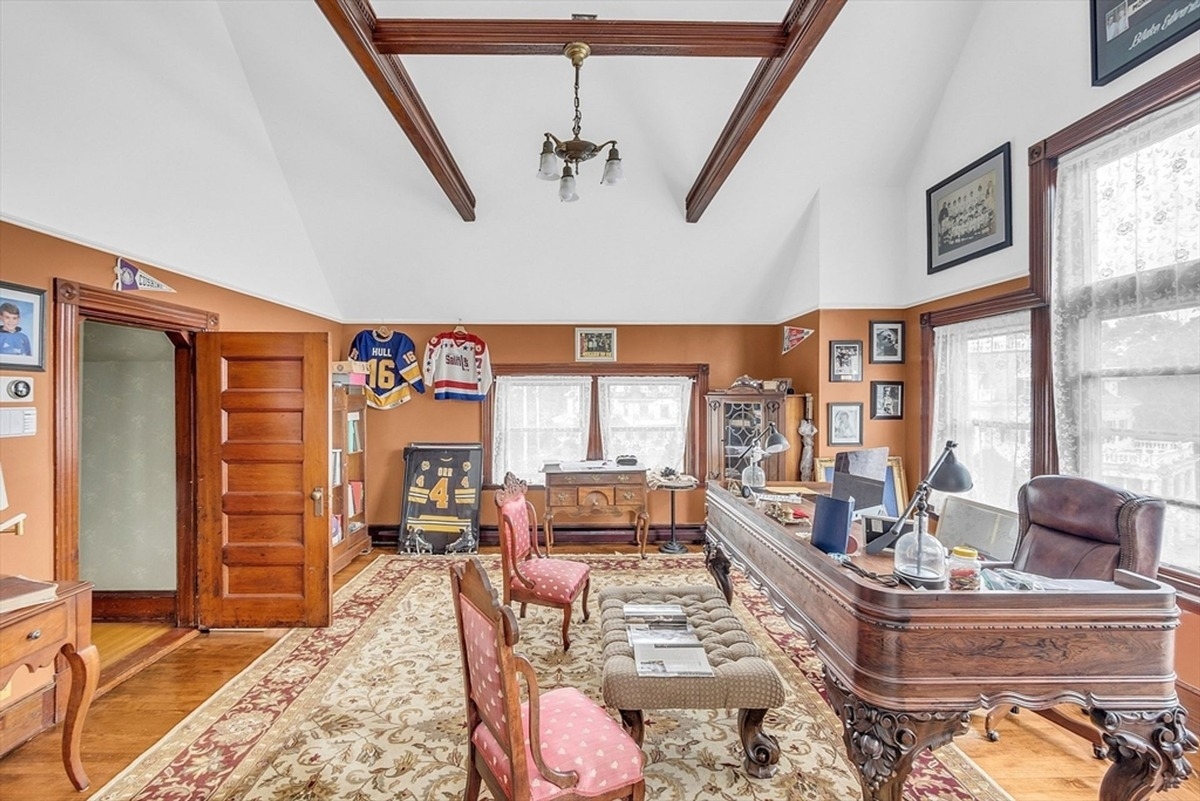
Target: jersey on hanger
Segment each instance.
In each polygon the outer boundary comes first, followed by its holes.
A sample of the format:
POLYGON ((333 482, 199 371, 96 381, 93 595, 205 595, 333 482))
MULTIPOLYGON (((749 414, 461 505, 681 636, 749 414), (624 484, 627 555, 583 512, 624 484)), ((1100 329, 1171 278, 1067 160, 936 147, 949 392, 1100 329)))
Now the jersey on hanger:
POLYGON ((383 409, 393 408, 411 399, 410 387, 423 394, 424 388, 413 341, 401 332, 393 332, 389 338, 381 341, 372 330, 363 330, 354 339, 349 352, 349 359, 366 362, 369 366, 365 398, 368 405, 374 408, 383 409))
POLYGON ((426 347, 424 361, 424 381, 433 387, 435 398, 439 400, 451 399, 473 401, 482 401, 486 396, 492 382, 490 359, 486 343, 476 335, 463 331, 447 331, 432 337, 426 347))

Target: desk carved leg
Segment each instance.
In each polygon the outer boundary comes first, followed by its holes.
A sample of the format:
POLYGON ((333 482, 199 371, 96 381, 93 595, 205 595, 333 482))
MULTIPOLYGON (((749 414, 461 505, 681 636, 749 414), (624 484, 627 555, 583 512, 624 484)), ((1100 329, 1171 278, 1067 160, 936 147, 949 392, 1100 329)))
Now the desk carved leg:
POLYGON ((554 516, 553 512, 548 512, 545 516, 543 522, 543 527, 545 539, 546 553, 548 557, 551 553, 553 544, 553 520, 554 516))
POLYGON ((749 775, 756 778, 770 778, 776 773, 780 752, 778 741, 774 736, 763 731, 762 725, 767 709, 740 709, 738 716, 739 733, 745 753, 743 766, 749 775))
POLYGON ((926 748, 935 749, 952 740, 954 736, 967 730, 970 718, 969 711, 950 712, 894 711, 873 706, 861 700, 826 669, 824 674, 826 687, 834 710, 842 720, 844 741, 851 761, 858 770, 864 801, 901 801, 905 782, 911 770, 914 758, 926 748))
POLYGON ((732 603, 733 590, 730 575, 731 563, 718 544, 710 538, 706 538, 704 548, 706 568, 713 577, 716 584, 723 594, 727 603, 732 603))
POLYGON ((62 745, 63 763, 69 778, 75 788, 82 791, 90 785, 83 767, 80 750, 84 720, 96 691, 100 669, 98 651, 95 645, 90 645, 77 652, 71 643, 63 645, 61 652, 71 667, 71 686, 65 718, 62 745))
POLYGON ((646 558, 645 552, 648 539, 649 529, 649 513, 644 510, 637 513, 636 522, 636 530, 640 556, 641 560, 646 558))
POLYGON ((1177 787, 1193 771, 1184 755, 1198 750, 1198 739, 1186 726, 1187 711, 1180 706, 1165 710, 1140 712, 1108 711, 1101 709, 1090 709, 1090 719, 1101 732, 1102 740, 1108 748, 1108 757, 1113 763, 1106 773, 1100 788, 1100 801, 1142 801, 1157 792, 1177 787))

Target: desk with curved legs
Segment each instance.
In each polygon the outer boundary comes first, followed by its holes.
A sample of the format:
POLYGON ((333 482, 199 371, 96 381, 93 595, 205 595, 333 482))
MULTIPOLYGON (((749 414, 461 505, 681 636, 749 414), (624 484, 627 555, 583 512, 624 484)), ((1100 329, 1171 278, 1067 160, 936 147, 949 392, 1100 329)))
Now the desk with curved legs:
MULTIPOLYGON (((1120 570, 1115 583, 1094 582, 1070 592, 924 592, 885 587, 852 573, 788 529, 717 485, 708 484, 706 553, 709 568, 728 598, 731 594, 729 566, 736 566, 765 593, 793 627, 806 635, 822 661, 830 701, 843 722, 843 739, 867 801, 899 801, 914 757, 926 748, 938 748, 966 730, 971 710, 1011 704, 1039 710, 1068 702, 1086 707, 1113 760, 1100 789, 1100 801, 1137 801, 1184 781, 1192 771, 1183 754, 1198 749, 1175 690, 1174 633, 1180 616, 1172 587, 1120 570)), ((869 572, 891 572, 890 557, 855 557, 869 572)))

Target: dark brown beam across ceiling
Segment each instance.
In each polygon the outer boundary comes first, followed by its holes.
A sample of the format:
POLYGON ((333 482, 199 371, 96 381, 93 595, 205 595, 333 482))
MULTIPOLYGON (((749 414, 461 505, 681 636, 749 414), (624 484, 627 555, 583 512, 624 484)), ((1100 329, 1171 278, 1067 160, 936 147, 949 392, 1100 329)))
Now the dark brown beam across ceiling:
POLYGON ((847 0, 794 0, 783 23, 788 32, 788 41, 783 56, 763 59, 745 90, 686 199, 686 221, 697 222, 828 29, 847 0))
POLYGON ((464 221, 475 221, 475 198, 410 78, 399 59, 378 52, 371 40, 377 21, 367 0, 315 0, 318 5, 405 133, 432 174, 464 221))
POLYGON ((591 47, 591 55, 725 57, 775 58, 783 54, 788 38, 783 25, 776 23, 594 20, 379 19, 374 27, 374 43, 380 53, 402 55, 561 55, 564 45, 573 41, 584 41, 591 47))

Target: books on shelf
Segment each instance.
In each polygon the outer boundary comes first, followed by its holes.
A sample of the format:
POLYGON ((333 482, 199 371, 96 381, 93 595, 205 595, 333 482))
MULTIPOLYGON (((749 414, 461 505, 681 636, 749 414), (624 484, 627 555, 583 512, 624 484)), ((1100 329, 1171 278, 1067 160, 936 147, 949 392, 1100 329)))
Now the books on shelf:
POLYGON ((354 517, 362 513, 364 506, 364 482, 360 480, 352 480, 348 482, 348 491, 346 495, 347 513, 348 517, 354 517))
POLYGON ((0 575, 0 614, 55 600, 57 596, 57 583, 39 580, 16 575, 0 575))
POLYGON ((342 484, 342 457, 343 453, 342 449, 331 449, 331 486, 336 487, 342 484))
POLYGON ((360 413, 356 412, 352 412, 347 414, 347 453, 355 453, 362 450, 362 445, 360 425, 360 413))
POLYGON ((682 608, 674 604, 647 604, 625 603, 623 609, 629 643, 633 651, 636 669, 639 676, 679 677, 684 676, 712 676, 713 672, 704 648, 690 625, 682 608))
POLYGON ((341 515, 333 515, 331 519, 331 541, 333 545, 339 544, 344 538, 343 524, 341 515))

